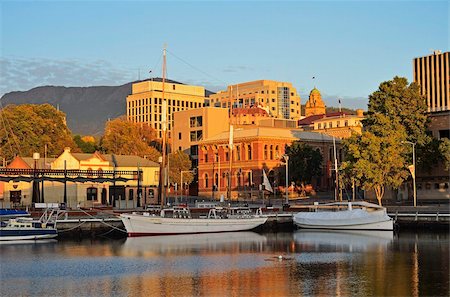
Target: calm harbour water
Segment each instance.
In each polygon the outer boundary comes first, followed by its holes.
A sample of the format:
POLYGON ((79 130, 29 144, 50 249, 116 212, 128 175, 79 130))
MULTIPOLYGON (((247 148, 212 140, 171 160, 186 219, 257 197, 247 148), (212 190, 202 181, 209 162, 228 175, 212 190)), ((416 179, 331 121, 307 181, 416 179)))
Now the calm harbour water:
POLYGON ((449 232, 421 231, 417 233, 405 231, 395 234, 388 232, 351 233, 310 231, 296 231, 291 233, 277 233, 263 234, 247 232, 195 235, 163 236, 100 240, 84 240, 80 242, 63 240, 38 243, 0 244, 0 296, 309 296, 313 295, 326 296, 449 296, 449 232))

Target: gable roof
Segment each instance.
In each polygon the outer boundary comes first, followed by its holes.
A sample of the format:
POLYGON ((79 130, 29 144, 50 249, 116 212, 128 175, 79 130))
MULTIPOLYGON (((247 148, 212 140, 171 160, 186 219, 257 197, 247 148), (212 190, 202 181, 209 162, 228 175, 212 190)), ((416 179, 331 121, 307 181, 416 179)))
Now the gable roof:
POLYGON ((157 163, 147 159, 145 159, 139 156, 125 155, 105 154, 107 155, 101 155, 103 156, 105 160, 109 161, 111 165, 115 165, 115 167, 139 167, 137 166, 146 167, 157 167, 161 166, 157 163))

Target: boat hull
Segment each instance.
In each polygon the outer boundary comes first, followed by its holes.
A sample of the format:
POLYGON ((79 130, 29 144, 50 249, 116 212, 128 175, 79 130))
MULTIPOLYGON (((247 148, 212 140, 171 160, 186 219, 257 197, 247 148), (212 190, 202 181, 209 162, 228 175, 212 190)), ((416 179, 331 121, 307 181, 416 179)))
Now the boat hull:
POLYGON ((58 236, 56 229, 44 230, 15 230, 1 229, 0 232, 0 241, 23 240, 28 240, 49 239, 54 238, 58 236))
POLYGON ((267 219, 266 217, 262 217, 243 219, 190 219, 164 218, 156 216, 147 216, 131 214, 121 214, 121 218, 129 236, 132 237, 136 236, 159 235, 182 234, 212 233, 221 232, 245 231, 253 229, 265 223, 267 219))
POLYGON ((388 221, 370 223, 354 224, 327 225, 318 225, 304 224, 296 222, 295 223, 296 226, 303 229, 316 229, 339 230, 373 230, 386 231, 390 231, 394 230, 394 225, 392 220, 386 220, 388 221))

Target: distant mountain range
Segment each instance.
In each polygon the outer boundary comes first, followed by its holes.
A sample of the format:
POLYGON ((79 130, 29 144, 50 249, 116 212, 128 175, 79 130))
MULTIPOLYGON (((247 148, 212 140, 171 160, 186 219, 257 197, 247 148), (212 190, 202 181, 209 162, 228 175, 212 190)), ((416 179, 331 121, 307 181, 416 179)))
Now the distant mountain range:
MULTIPOLYGON (((2 96, 0 100, 3 106, 10 104, 39 104, 48 103, 58 108, 66 114, 67 124, 73 134, 100 136, 104 133, 104 128, 107 121, 126 114, 126 98, 131 92, 131 85, 136 82, 132 82, 118 86, 102 86, 80 87, 48 86, 43 86, 34 88, 27 91, 17 91, 8 93, 2 96)), ((349 106, 360 107, 357 105, 367 104, 365 100, 355 100, 356 104, 344 104, 344 106, 349 106)), ((302 103, 307 102, 308 96, 304 95, 302 97, 302 103)), ((208 96, 214 93, 205 89, 205 95, 208 96)), ((339 99, 329 98, 327 100, 337 102, 339 99)), ((183 84, 179 82, 167 79, 168 82, 183 84)), ((154 81, 161 81, 161 78, 153 78, 154 81)), ((348 103, 353 100, 344 100, 348 103)), ((330 104, 336 106, 338 104, 330 104)))
MULTIPOLYGON (((67 87, 59 86, 46 86, 38 87, 25 91, 18 91, 7 93, 0 99, 3 106, 10 104, 41 104, 48 103, 66 113, 67 125, 73 134, 101 136, 103 134, 106 121, 126 114, 126 98, 131 92, 131 85, 136 82, 131 82, 126 84, 118 86, 67 87)), ((208 97, 212 92, 206 90, 205 92, 208 97)), ((165 80, 168 82, 180 83, 172 80, 165 80)), ((160 78, 154 78, 153 81, 160 81, 160 78)))

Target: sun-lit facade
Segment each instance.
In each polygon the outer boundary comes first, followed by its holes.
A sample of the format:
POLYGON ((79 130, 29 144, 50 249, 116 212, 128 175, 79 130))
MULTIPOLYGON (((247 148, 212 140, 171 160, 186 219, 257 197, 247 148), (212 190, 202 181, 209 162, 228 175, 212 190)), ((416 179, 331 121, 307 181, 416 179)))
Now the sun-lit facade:
POLYGON ((300 103, 301 99, 296 90, 290 82, 281 82, 269 80, 258 80, 254 81, 230 85, 224 90, 210 96, 209 102, 210 106, 230 108, 239 107, 247 108, 254 107, 260 107, 266 110, 269 115, 276 118, 291 119, 295 120, 300 118, 300 103))
MULTIPOLYGON (((155 129, 157 137, 162 138, 162 111, 163 89, 163 84, 158 78, 158 82, 156 79, 139 82, 132 85, 132 93, 126 99, 127 120, 138 123, 144 123, 155 129)), ((164 98, 167 102, 167 109, 168 137, 172 138, 173 121, 174 121, 173 113, 179 111, 203 107, 205 100, 205 87, 188 85, 168 80, 164 83, 164 98)))

